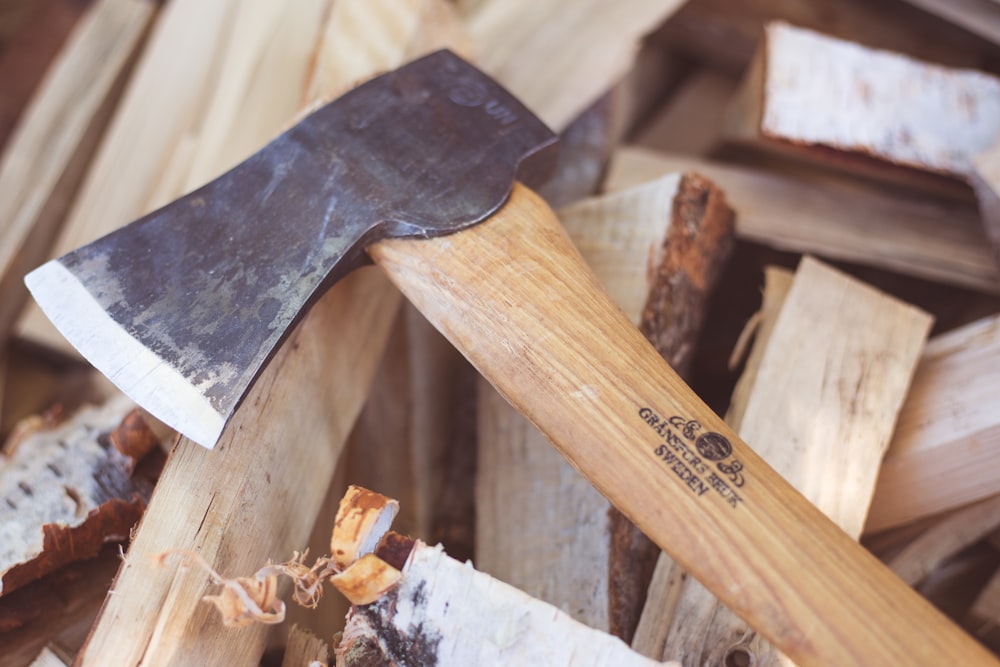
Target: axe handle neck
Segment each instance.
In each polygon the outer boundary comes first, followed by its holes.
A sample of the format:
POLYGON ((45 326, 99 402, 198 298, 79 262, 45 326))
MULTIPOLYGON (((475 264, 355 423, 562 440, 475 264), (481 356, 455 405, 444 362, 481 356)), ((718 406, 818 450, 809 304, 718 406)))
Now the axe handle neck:
POLYGON ((488 221, 459 233, 430 240, 384 240, 368 250, 402 292, 601 492, 677 562, 796 663, 806 665, 996 664, 992 656, 864 550, 786 483, 692 392, 605 294, 546 204, 529 189, 517 184, 507 204, 488 221))

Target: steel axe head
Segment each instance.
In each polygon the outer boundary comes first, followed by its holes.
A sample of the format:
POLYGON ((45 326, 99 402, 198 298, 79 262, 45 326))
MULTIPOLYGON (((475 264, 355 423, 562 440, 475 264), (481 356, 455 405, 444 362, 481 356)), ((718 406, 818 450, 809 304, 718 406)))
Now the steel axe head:
POLYGON ((90 244, 47 263, 25 276, 28 289, 57 328, 93 365, 153 415, 200 444, 211 448, 251 385, 308 305, 344 274, 367 261, 364 248, 374 240, 389 237, 428 237, 447 234, 484 220, 505 202, 516 178, 532 186, 542 183, 554 167, 556 138, 546 126, 492 79, 448 51, 440 51, 365 83, 305 118, 234 169, 190 194, 90 244))

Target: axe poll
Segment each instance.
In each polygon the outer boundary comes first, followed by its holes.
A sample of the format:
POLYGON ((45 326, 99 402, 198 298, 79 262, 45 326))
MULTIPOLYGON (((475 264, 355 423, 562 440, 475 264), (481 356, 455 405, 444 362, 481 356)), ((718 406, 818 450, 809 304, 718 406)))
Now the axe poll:
POLYGON ((790 658, 802 665, 996 664, 996 659, 866 552, 776 474, 686 386, 604 293, 545 203, 527 187, 541 184, 553 165, 556 138, 545 126, 499 85, 451 53, 443 50, 370 81, 313 113, 233 170, 199 189, 91 244, 39 267, 25 278, 31 293, 59 329, 93 364, 147 410, 196 442, 211 447, 260 371, 310 303, 343 274, 373 260, 414 304, 603 494, 683 567, 790 658))

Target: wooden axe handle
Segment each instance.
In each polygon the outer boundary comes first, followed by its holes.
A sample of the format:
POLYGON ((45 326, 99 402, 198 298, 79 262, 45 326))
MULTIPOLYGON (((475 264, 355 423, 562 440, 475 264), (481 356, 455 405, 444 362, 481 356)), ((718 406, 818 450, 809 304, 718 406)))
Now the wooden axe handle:
POLYGON ((613 503, 683 567, 778 648, 800 665, 831 665, 997 664, 992 656, 824 516, 765 463, 691 391, 606 295, 546 204, 534 193, 517 183, 508 203, 485 224, 432 240, 384 240, 368 252, 416 307, 613 503))

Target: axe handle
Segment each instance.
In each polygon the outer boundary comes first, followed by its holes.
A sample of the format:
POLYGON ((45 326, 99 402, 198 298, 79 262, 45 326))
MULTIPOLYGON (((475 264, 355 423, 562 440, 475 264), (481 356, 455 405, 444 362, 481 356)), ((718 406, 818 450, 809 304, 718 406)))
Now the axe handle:
POLYGON ((370 255, 423 314, 450 339, 497 389, 550 439, 559 451, 659 546, 774 645, 800 665, 997 664, 994 658, 828 519, 778 475, 690 390, 606 295, 546 204, 532 191, 517 183, 507 204, 488 221, 459 233, 430 240, 383 240, 369 248, 370 255))

